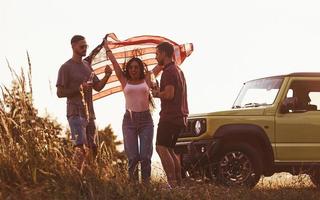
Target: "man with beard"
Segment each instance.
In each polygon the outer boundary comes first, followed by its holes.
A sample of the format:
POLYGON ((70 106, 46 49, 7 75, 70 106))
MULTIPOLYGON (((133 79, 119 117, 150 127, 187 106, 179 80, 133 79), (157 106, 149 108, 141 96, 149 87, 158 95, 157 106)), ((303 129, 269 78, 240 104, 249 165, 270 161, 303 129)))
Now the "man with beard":
POLYGON ((98 91, 102 90, 112 73, 112 69, 108 66, 105 67, 105 76, 100 80, 94 73, 89 63, 82 59, 86 54, 88 46, 84 37, 80 35, 74 35, 71 40, 71 44, 73 52, 72 58, 70 59, 61 66, 59 70, 58 77, 56 85, 57 89, 57 96, 60 98, 67 97, 67 117, 71 132, 71 138, 74 143, 75 151, 74 155, 77 162, 78 169, 82 171, 82 167, 85 160, 86 150, 85 146, 91 149, 94 159, 97 153, 97 146, 94 139, 96 130, 95 123, 95 116, 92 98, 92 89, 98 91))
POLYGON ((161 104, 160 118, 157 131, 156 148, 158 154, 161 160, 162 165, 167 176, 167 180, 171 188, 181 184, 181 166, 179 157, 175 154, 174 149, 179 133, 186 127, 186 119, 188 115, 187 91, 185 78, 183 73, 181 70, 173 61, 174 48, 169 42, 162 42, 157 46, 156 57, 159 66, 164 66, 160 82, 160 88, 152 91, 154 97, 160 98, 161 104))

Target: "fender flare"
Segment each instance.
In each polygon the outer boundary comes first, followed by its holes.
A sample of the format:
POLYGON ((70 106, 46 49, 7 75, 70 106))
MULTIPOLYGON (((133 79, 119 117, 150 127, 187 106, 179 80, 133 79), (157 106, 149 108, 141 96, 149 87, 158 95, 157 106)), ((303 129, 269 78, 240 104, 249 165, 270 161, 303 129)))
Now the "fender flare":
MULTIPOLYGON (((227 124, 229 125, 224 125, 218 128, 218 129, 213 136, 214 139, 218 139, 222 141, 223 141, 227 138, 239 138, 239 136, 243 139, 258 138, 259 144, 262 148, 261 147, 262 153, 262 160, 266 166, 264 170, 266 174, 270 174, 268 172, 272 173, 273 166, 274 162, 274 155, 270 140, 264 130, 260 127, 256 125, 248 124, 227 124)), ((252 140, 248 143, 253 142, 252 140)))

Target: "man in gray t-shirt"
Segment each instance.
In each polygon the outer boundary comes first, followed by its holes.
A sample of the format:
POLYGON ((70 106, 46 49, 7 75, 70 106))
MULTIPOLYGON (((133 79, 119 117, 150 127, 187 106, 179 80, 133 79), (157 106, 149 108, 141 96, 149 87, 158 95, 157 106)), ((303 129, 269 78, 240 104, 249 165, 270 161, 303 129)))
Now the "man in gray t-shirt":
POLYGON ((59 70, 58 77, 56 85, 57 89, 57 94, 58 98, 67 97, 67 117, 71 131, 72 140, 76 148, 82 155, 81 167, 84 160, 84 156, 85 152, 84 145, 91 149, 95 157, 97 153, 97 147, 94 141, 95 131, 95 115, 93 107, 92 94, 92 89, 98 91, 102 90, 112 73, 112 69, 107 65, 105 69, 105 75, 100 81, 94 73, 89 63, 82 59, 86 54, 87 48, 88 46, 84 37, 80 35, 76 35, 72 37, 71 42, 73 53, 72 59, 70 59, 61 66, 59 70))

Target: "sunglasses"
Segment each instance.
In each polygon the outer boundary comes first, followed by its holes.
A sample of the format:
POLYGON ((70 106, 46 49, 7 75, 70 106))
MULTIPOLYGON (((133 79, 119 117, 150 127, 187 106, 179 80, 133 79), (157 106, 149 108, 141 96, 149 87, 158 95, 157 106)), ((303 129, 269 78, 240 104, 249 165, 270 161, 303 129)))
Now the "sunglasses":
POLYGON ((82 49, 86 49, 90 46, 86 45, 81 45, 80 48, 82 49))

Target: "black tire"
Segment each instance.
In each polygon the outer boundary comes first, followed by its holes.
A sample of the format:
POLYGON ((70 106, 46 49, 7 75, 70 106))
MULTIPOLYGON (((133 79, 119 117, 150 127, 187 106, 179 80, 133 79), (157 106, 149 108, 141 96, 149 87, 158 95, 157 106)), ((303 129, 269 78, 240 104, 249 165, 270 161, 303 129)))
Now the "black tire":
POLYGON ((262 161, 259 154, 259 151, 248 144, 244 143, 227 143, 223 145, 223 148, 218 155, 216 162, 217 163, 216 170, 216 174, 218 182, 226 186, 246 186, 252 188, 257 184, 260 179, 262 172, 262 161))

